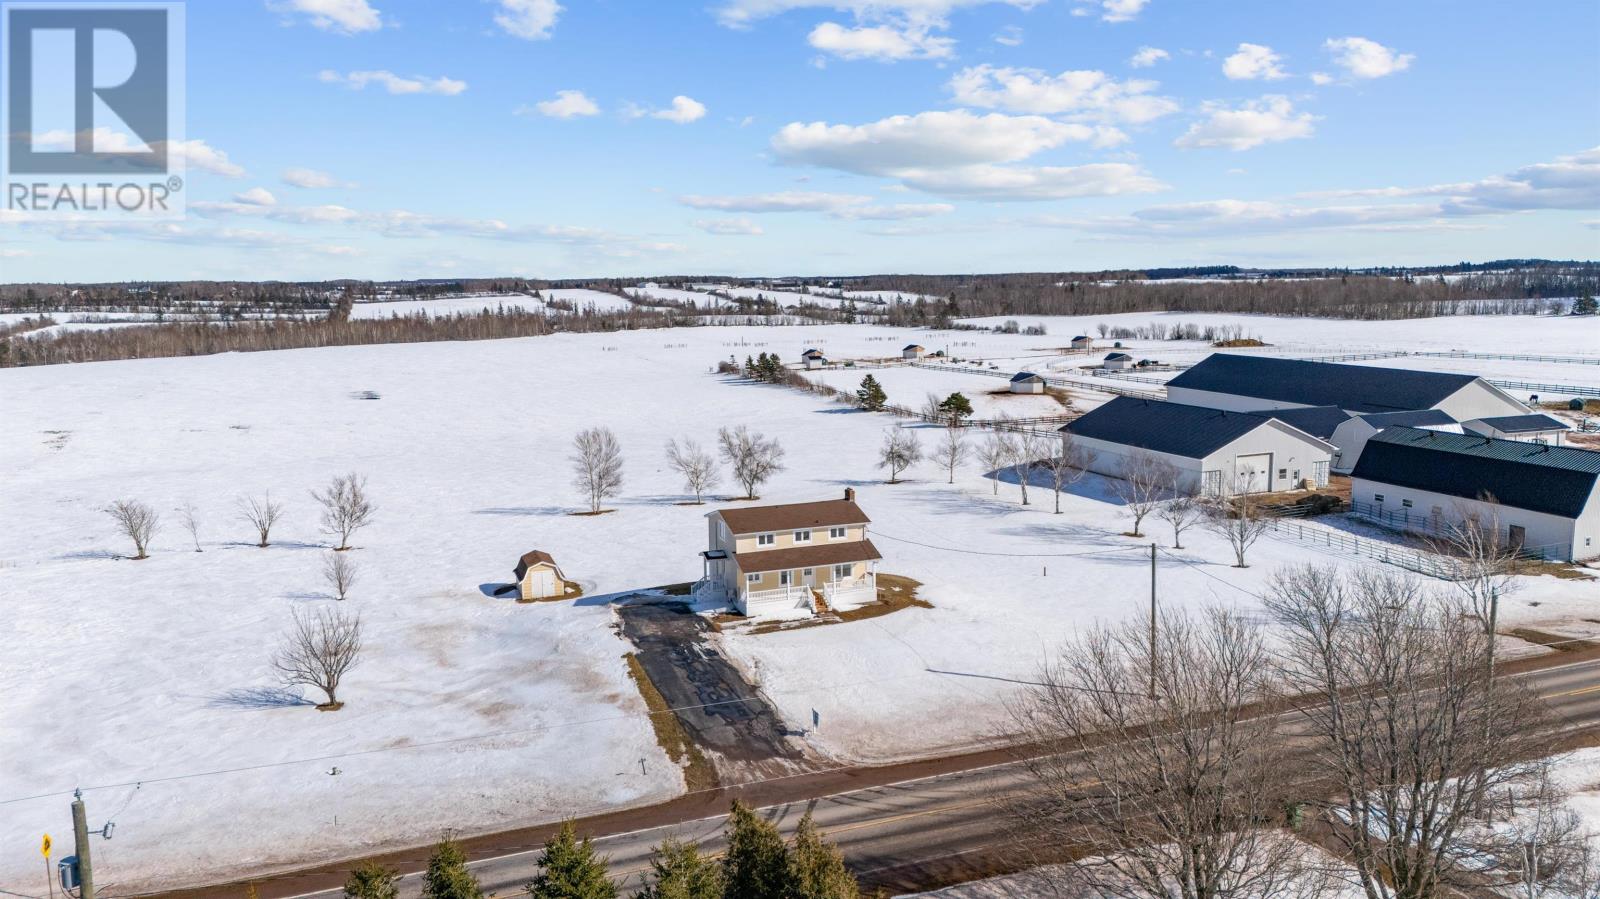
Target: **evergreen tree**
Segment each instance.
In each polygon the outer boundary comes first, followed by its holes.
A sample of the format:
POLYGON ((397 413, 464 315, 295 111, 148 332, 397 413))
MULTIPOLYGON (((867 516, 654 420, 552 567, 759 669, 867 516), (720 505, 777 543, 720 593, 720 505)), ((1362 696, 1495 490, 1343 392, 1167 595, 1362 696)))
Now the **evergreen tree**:
POLYGON ((857 393, 862 408, 868 411, 881 411, 887 403, 887 397, 885 391, 872 375, 868 374, 863 379, 857 393))
POLYGON ((651 882, 637 895, 642 899, 721 899, 724 893, 722 871, 716 862, 700 854, 696 845, 669 838, 656 847, 651 863, 651 882))
POLYGON ((344 885, 344 899, 397 899, 398 894, 397 883, 400 877, 399 871, 370 860, 362 863, 352 870, 344 885))
POLYGON ((790 899, 859 899, 859 887, 854 877, 847 869, 837 848, 823 839, 808 811, 800 822, 789 856, 790 899))
POLYGON ((540 859, 541 873, 525 887, 531 899, 615 899, 617 892, 616 886, 607 876, 606 860, 596 856, 590 838, 578 839, 572 821, 564 822, 556 835, 547 841, 540 859))
POLYGON ((728 824, 727 847, 722 864, 724 899, 789 899, 788 878, 788 853, 777 827, 762 819, 740 801, 734 801, 728 824))
POLYGON ((475 877, 467 868, 465 853, 455 841, 447 837, 438 844, 430 857, 424 876, 423 894, 426 899, 483 899, 483 893, 475 877))
POLYGON ((1591 315, 1600 312, 1600 304, 1589 292, 1585 292, 1582 296, 1573 302, 1571 309, 1571 314, 1576 315, 1591 315))
POLYGON ((958 424, 963 418, 971 416, 974 411, 970 401, 961 392, 955 392, 939 403, 938 408, 946 417, 948 422, 953 425, 958 424))
POLYGON ((769 382, 778 382, 781 378, 783 370, 782 363, 777 355, 763 352, 758 358, 757 363, 761 378, 769 382))
POLYGON ((753 359, 748 354, 744 367, 744 373, 747 378, 754 379, 759 379, 759 372, 753 359))

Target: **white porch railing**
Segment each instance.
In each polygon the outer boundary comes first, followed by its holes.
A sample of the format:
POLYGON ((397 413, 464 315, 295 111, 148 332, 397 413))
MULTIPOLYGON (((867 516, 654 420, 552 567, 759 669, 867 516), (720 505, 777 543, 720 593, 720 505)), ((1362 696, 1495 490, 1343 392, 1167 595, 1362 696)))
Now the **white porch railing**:
POLYGON ((824 584, 822 590, 824 598, 830 608, 842 611, 858 607, 875 601, 877 597, 875 578, 873 573, 852 578, 829 581, 824 584))
POLYGON ((760 606, 773 606, 785 608, 811 607, 814 601, 810 588, 798 584, 773 589, 754 591, 744 591, 744 603, 747 610, 760 606))

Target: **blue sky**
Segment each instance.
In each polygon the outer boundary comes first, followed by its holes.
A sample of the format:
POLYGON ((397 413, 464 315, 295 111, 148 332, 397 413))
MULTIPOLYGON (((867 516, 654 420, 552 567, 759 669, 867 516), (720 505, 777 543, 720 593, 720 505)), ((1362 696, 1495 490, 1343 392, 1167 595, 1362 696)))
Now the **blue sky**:
POLYGON ((1600 258, 1600 6, 1591 1, 1294 3, 1241 0, 709 0, 705 4, 632 0, 192 0, 187 5, 187 219, 166 225, 35 225, 0 217, 0 279, 27 280, 408 278, 507 275, 570 277, 671 273, 789 274, 1054 270, 1197 264, 1416 264, 1509 257, 1600 258))

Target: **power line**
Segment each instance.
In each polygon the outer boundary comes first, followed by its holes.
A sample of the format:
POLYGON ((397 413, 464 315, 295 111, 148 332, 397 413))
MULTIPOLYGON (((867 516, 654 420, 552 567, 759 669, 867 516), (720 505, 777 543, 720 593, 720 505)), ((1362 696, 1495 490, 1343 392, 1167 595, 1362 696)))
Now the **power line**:
POLYGON ((1068 553, 1020 553, 976 550, 932 544, 889 535, 875 529, 868 528, 868 532, 874 536, 893 541, 947 552, 987 556, 1025 558, 1064 558, 1106 555, 1134 551, 1145 551, 1145 546, 1133 546, 1110 549, 1068 553))

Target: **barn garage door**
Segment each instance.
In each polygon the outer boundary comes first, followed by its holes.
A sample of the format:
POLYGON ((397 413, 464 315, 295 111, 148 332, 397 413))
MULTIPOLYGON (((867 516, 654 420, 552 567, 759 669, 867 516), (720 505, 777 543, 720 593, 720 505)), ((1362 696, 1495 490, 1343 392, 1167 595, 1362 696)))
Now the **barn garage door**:
POLYGON ((1248 493, 1264 492, 1271 489, 1271 453, 1265 454, 1243 455, 1236 457, 1236 488, 1239 492, 1248 493))

